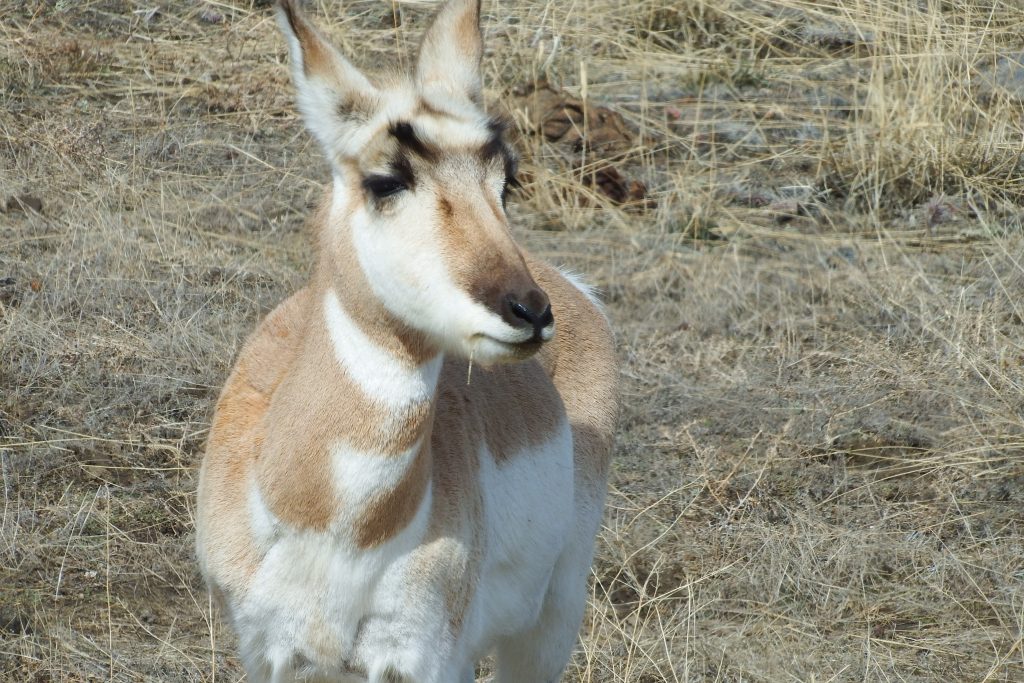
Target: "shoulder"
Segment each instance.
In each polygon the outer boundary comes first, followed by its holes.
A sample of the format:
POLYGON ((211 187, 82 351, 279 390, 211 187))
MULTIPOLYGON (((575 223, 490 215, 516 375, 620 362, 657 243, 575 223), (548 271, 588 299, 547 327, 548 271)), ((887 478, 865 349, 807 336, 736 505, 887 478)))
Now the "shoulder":
POLYGON ((619 404, 619 366, 611 323, 594 291, 578 276, 564 271, 526 254, 527 262, 537 282, 549 295, 557 329, 554 338, 538 355, 538 360, 545 369, 561 396, 573 430, 579 467, 588 462, 586 469, 597 473, 596 484, 602 487, 611 451, 619 404))
POLYGON ((610 361, 614 356, 614 346, 613 333, 607 313, 594 288, 585 282, 581 276, 568 269, 559 268, 529 254, 524 253, 528 265, 535 279, 551 300, 556 326, 556 347, 560 353, 593 354, 610 361))
POLYGON ((239 355, 222 395, 222 400, 232 392, 243 388, 265 396, 271 394, 280 382, 291 363, 302 341, 302 336, 309 312, 310 297, 308 288, 304 288, 284 300, 266 316, 248 338, 239 355))

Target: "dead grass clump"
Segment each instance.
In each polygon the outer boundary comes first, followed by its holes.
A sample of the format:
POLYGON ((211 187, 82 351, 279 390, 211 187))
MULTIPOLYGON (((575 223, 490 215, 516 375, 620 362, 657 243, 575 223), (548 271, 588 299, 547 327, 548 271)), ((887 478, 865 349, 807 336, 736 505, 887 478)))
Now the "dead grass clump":
POLYGON ((637 4, 635 11, 639 20, 637 35, 641 40, 649 40, 657 46, 667 49, 688 51, 725 48, 731 50, 744 47, 735 45, 737 39, 749 41, 750 34, 746 32, 743 23, 736 14, 739 3, 729 2, 718 2, 714 3, 696 0, 682 3, 646 2, 637 4))
POLYGON ((834 147, 829 162, 839 195, 873 212, 915 205, 939 194, 964 196, 981 205, 998 200, 1021 203, 1019 141, 1024 132, 1004 104, 983 108, 978 101, 979 94, 971 79, 987 37, 988 26, 973 25, 965 11, 942 11, 937 4, 922 8, 908 5, 873 17, 875 57, 863 83, 856 85, 861 106, 855 110, 846 138, 834 147))

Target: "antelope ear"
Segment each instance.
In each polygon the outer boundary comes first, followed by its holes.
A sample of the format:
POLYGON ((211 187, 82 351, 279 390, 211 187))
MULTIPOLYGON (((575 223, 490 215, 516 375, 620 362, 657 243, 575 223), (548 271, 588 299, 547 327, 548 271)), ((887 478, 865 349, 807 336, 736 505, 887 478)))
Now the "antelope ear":
POLYGON ((298 107, 304 118, 307 127, 324 148, 330 160, 345 152, 346 139, 359 121, 367 117, 377 96, 377 91, 367 78, 335 49, 323 35, 301 11, 299 0, 278 0, 277 19, 281 30, 288 42, 291 56, 293 81, 296 89, 298 107))
POLYGON ((477 104, 482 104, 482 87, 480 64, 483 50, 480 26, 480 0, 449 0, 440 10, 427 30, 423 40, 418 59, 416 77, 420 88, 425 91, 439 90, 448 95, 468 99, 477 104))

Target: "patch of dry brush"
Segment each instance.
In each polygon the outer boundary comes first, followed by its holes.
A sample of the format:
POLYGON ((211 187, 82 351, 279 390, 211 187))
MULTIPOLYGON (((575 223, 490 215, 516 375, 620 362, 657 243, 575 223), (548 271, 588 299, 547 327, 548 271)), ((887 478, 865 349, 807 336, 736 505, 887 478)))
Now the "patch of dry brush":
MULTIPOLYGON (((540 79, 623 116, 636 137, 614 164, 645 184, 658 205, 646 211, 616 208, 581 183, 602 159, 584 144, 572 160, 552 142, 525 133, 521 141, 531 181, 512 207, 522 239, 540 253, 587 273, 605 291, 625 361, 625 408, 604 531, 599 538, 591 606, 567 681, 599 681, 1024 680, 1024 336, 1021 166, 1024 8, 1003 0, 829 1, 666 0, 511 3, 485 2, 490 92, 495 100, 540 79)), ((327 172, 293 112, 282 47, 265 2, 0 1, 0 668, 3 680, 237 680, 241 674, 227 630, 212 613, 192 559, 192 496, 212 403, 242 340, 262 314, 301 283, 311 252, 303 222, 327 172)), ((317 4, 337 41, 364 66, 410 55, 429 9, 359 0, 317 4)))

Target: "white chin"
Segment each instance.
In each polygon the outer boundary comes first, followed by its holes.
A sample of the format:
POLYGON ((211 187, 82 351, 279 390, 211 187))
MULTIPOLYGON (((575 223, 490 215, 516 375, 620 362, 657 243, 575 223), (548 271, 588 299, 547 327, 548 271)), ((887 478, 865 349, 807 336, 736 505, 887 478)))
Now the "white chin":
POLYGON ((460 350, 467 358, 471 358, 475 362, 485 365, 520 361, 528 358, 535 354, 541 347, 541 343, 507 343, 482 334, 477 334, 464 341, 460 350))

